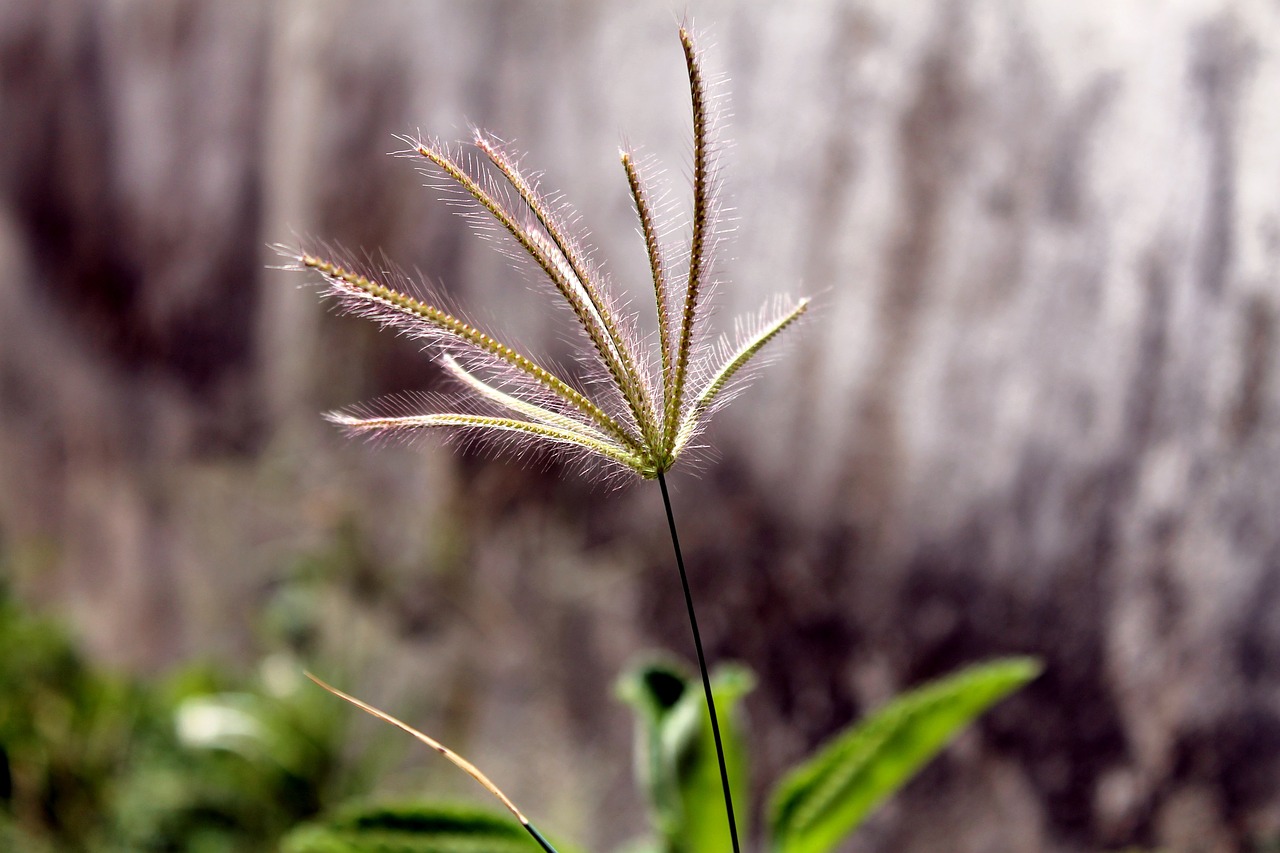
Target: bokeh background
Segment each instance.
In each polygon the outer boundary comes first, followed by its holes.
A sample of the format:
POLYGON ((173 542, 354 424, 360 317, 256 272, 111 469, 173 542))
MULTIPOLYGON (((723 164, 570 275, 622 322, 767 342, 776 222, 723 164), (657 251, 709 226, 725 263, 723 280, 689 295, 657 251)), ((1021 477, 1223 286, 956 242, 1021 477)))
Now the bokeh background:
MULTIPOLYGON (((740 2, 700 0, 687 8, 733 94, 725 182, 739 220, 714 321, 723 329, 777 291, 815 296, 811 318, 757 384, 713 423, 714 459, 671 480, 711 656, 746 662, 761 679, 749 702, 757 792, 825 737, 901 688, 999 653, 1035 653, 1047 673, 964 738, 848 845, 858 851, 1270 850, 1280 843, 1280 123, 1280 6, 1273 2, 1057 3, 1005 0, 740 2)), ((0 721, 85 738, 66 705, 29 699, 47 674, 32 637, 68 634, 60 665, 161 706, 153 728, 213 688, 294 708, 327 745, 304 797, 285 803, 289 784, 254 795, 293 815, 369 790, 474 797, 470 781, 377 729, 295 683, 302 662, 438 734, 489 771, 544 829, 604 851, 644 828, 630 774, 630 718, 611 693, 615 677, 646 648, 691 652, 656 487, 599 488, 554 467, 461 454, 436 442, 377 448, 342 439, 318 413, 389 392, 439 388, 441 371, 411 344, 328 311, 301 277, 274 270, 269 244, 310 234, 419 268, 467 312, 552 359, 569 352, 560 314, 390 153, 406 131, 463 139, 471 122, 513 140, 576 205, 615 278, 645 304, 645 260, 616 153, 622 135, 665 161, 681 196, 689 162, 689 111, 674 12, 664 5, 595 0, 272 0, 4 0, 0 15, 0 562, 13 619, 40 619, 40 631, 11 631, 0 721)), ((28 832, 66 832, 72 805, 31 801, 31 778, 64 779, 94 804, 85 755, 98 758, 106 792, 141 752, 135 724, 113 719, 116 752, 81 743, 60 769, 11 758, 5 810, 28 832)), ((129 794, 164 814, 164 797, 129 794)))

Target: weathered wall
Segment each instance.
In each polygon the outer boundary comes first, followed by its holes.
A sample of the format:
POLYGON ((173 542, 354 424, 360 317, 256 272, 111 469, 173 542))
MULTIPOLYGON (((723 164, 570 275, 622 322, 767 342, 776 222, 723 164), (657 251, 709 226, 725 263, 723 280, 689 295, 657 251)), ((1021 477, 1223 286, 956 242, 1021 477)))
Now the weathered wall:
MULTIPOLYGON (((1174 850, 1229 850, 1280 832, 1280 576, 1277 310, 1280 306, 1280 8, 1266 3, 815 2, 785 5, 708 1, 690 8, 712 37, 711 64, 730 73, 736 145, 725 172, 741 221, 717 320, 725 323, 779 289, 816 295, 814 316, 781 361, 715 424, 719 456, 699 479, 678 477, 676 498, 715 655, 743 657, 764 676, 752 706, 767 777, 860 709, 902 685, 1002 651, 1035 651, 1050 669, 875 823, 857 849, 1079 850, 1164 841, 1174 850)), ((607 790, 606 808, 627 808, 624 718, 599 697, 636 645, 686 643, 654 495, 640 487, 612 496, 504 463, 462 462, 441 448, 375 451, 343 444, 315 420, 318 409, 437 381, 426 360, 351 320, 334 320, 296 280, 265 269, 268 243, 312 233, 421 267, 470 310, 557 354, 564 346, 518 277, 420 188, 409 164, 384 156, 406 130, 463 138, 469 120, 516 140, 579 207, 617 278, 643 284, 643 258, 614 151, 621 131, 683 172, 688 116, 672 16, 621 2, 8 2, 0 11, 0 435, 0 536, 23 583, 72 615, 104 655, 142 665, 248 647, 242 616, 291 555, 353 528, 398 608, 396 629, 432 673, 469 672, 449 694, 483 758, 509 761, 524 798, 573 822, 570 800, 607 790), (537 779, 559 767, 578 775, 561 803, 537 779), (549 733, 537 755, 509 742, 519 728, 549 733)), ((583 818, 583 837, 613 839, 639 822, 583 818)))

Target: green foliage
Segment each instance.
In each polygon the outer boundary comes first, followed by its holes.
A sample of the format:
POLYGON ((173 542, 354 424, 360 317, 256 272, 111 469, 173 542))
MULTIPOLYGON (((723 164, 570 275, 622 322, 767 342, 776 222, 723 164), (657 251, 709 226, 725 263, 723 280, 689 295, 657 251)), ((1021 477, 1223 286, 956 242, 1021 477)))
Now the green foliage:
POLYGON ((351 793, 356 775, 338 763, 348 715, 301 681, 299 664, 287 656, 268 659, 262 679, 241 680, 205 667, 189 667, 152 684, 116 676, 90 664, 57 622, 25 613, 0 584, 0 743, 0 849, 40 853, 75 850, 114 851, 192 851, 206 853, 270 849, 285 830, 351 793))
MULTIPOLYGON (((285 853, 500 853, 538 850, 537 845, 514 819, 462 806, 362 806, 330 813, 329 806, 365 789, 369 774, 342 764, 340 754, 349 715, 321 691, 301 681, 298 662, 284 653, 268 659, 258 680, 235 679, 207 668, 190 667, 150 687, 105 673, 87 662, 57 623, 24 613, 0 588, 0 764, 0 849, 44 853, 73 850, 222 852, 272 849, 283 836, 285 853)), ((1015 659, 986 664, 911 691, 834 739, 780 783, 772 800, 770 834, 777 853, 825 853, 854 831, 869 812, 904 784, 964 726, 1038 673, 1034 661, 1015 659)), ((636 667, 619 680, 619 693, 637 713, 637 770, 653 816, 655 838, 636 842, 632 853, 728 853, 730 847, 719 775, 704 695, 696 678, 672 663, 636 667)), ((752 674, 740 667, 721 667, 712 677, 734 798, 748 827, 747 751, 738 706, 754 684, 752 674)))
POLYGON ((90 669, 68 638, 51 620, 26 617, 0 586, 0 716, 0 823, 9 824, 0 834, 22 839, 22 849, 37 849, 44 839, 53 847, 72 846, 79 839, 94 837, 105 802, 111 801, 132 749, 155 723, 155 707, 149 697, 131 685, 90 669))
POLYGON ((837 736, 817 754, 791 772, 779 785, 772 800, 770 832, 777 853, 826 853, 856 829, 869 812, 908 781, 960 731, 991 706, 1036 677, 1041 669, 1036 662, 1023 658, 983 664, 903 694, 859 724, 837 736))
MULTIPOLYGON (((841 734, 787 776, 777 788, 772 800, 770 838, 777 853, 825 853, 850 835, 874 808, 905 784, 960 731, 991 706, 1037 676, 1039 664, 1020 657, 984 664, 910 691, 841 734)), ((657 840, 636 842, 635 849, 650 853, 726 853, 730 844, 705 700, 698 684, 677 666, 663 663, 637 667, 620 680, 619 693, 638 713, 636 756, 639 777, 651 804, 657 840)), ((747 804, 746 760, 742 730, 734 708, 753 685, 752 675, 743 668, 723 667, 712 678, 717 707, 723 708, 722 727, 735 804, 747 804)), ((743 825, 750 826, 744 810, 743 825)))
MULTIPOLYGON (((657 849, 663 853, 724 853, 731 850, 721 781, 704 691, 683 670, 669 663, 644 665, 630 671, 619 681, 618 692, 637 711, 637 771, 650 801, 654 823, 660 839, 657 849)), ((711 677, 713 695, 721 718, 723 744, 733 797, 745 825, 749 818, 745 806, 748 801, 748 767, 736 707, 754 685, 754 678, 745 668, 728 666, 719 668, 711 677)))
POLYGON ((288 835, 281 847, 281 853, 531 853, 540 849, 537 844, 520 826, 508 817, 468 806, 407 804, 400 805, 358 806, 346 808, 329 820, 303 825, 288 835))
MULTIPOLYGON (((310 691, 300 683, 277 685, 274 691, 246 689, 215 692, 187 687, 166 704, 164 735, 142 745, 115 805, 116 819, 115 835, 124 849, 232 851, 267 847, 300 820, 317 813, 340 793, 338 751, 343 737, 346 715, 324 707, 310 691)), ((284 664, 295 673, 298 664, 284 664)))

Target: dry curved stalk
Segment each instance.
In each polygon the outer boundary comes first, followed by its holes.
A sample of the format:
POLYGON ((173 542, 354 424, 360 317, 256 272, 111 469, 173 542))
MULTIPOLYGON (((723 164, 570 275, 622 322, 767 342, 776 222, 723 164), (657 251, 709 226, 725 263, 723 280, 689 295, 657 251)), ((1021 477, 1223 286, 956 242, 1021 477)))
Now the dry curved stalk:
POLYGON ((520 823, 548 853, 557 853, 554 849, 508 797, 482 772, 470 762, 432 738, 396 718, 357 698, 350 695, 327 683, 310 672, 305 672, 306 676, 320 687, 371 715, 404 731, 442 755, 473 778, 508 809, 520 823))

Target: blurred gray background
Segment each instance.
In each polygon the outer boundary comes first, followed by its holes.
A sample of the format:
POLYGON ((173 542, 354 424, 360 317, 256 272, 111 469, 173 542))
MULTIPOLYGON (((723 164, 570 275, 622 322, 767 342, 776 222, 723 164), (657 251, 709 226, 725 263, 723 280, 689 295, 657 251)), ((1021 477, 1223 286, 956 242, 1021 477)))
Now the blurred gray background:
MULTIPOLYGON (((689 4, 713 69, 731 79, 727 191, 740 219, 714 321, 723 329, 776 291, 815 296, 811 317, 760 381, 713 422, 714 459, 671 480, 711 656, 747 662, 761 677, 749 704, 759 791, 827 735, 898 689, 990 655, 1033 652, 1049 665, 1040 682, 996 711, 873 821, 850 851, 1088 851, 1138 844, 1188 852, 1260 849, 1280 838, 1280 327, 1280 6, 1273 2, 699 2, 689 4)), ((469 313, 553 359, 569 351, 546 299, 421 185, 411 163, 386 156, 405 131, 462 139, 473 122, 515 141, 579 209, 613 275, 647 305, 644 255, 615 151, 622 135, 665 161, 682 196, 691 130, 676 16, 668 6, 615 1, 5 0, 0 22, 0 555, 26 601, 68 618, 102 661, 147 673, 196 657, 253 661, 260 604, 303 558, 338 564, 339 590, 323 603, 328 658, 353 688, 449 738, 555 834, 604 850, 644 825, 630 779, 628 715, 610 695, 614 676, 644 647, 692 654, 655 486, 602 490, 548 467, 460 454, 438 443, 379 448, 341 439, 318 413, 382 394, 439 387, 440 370, 410 344, 327 310, 300 277, 273 270, 267 244, 309 234, 418 267, 469 313)), ((440 790, 471 791, 444 768, 440 790)))

